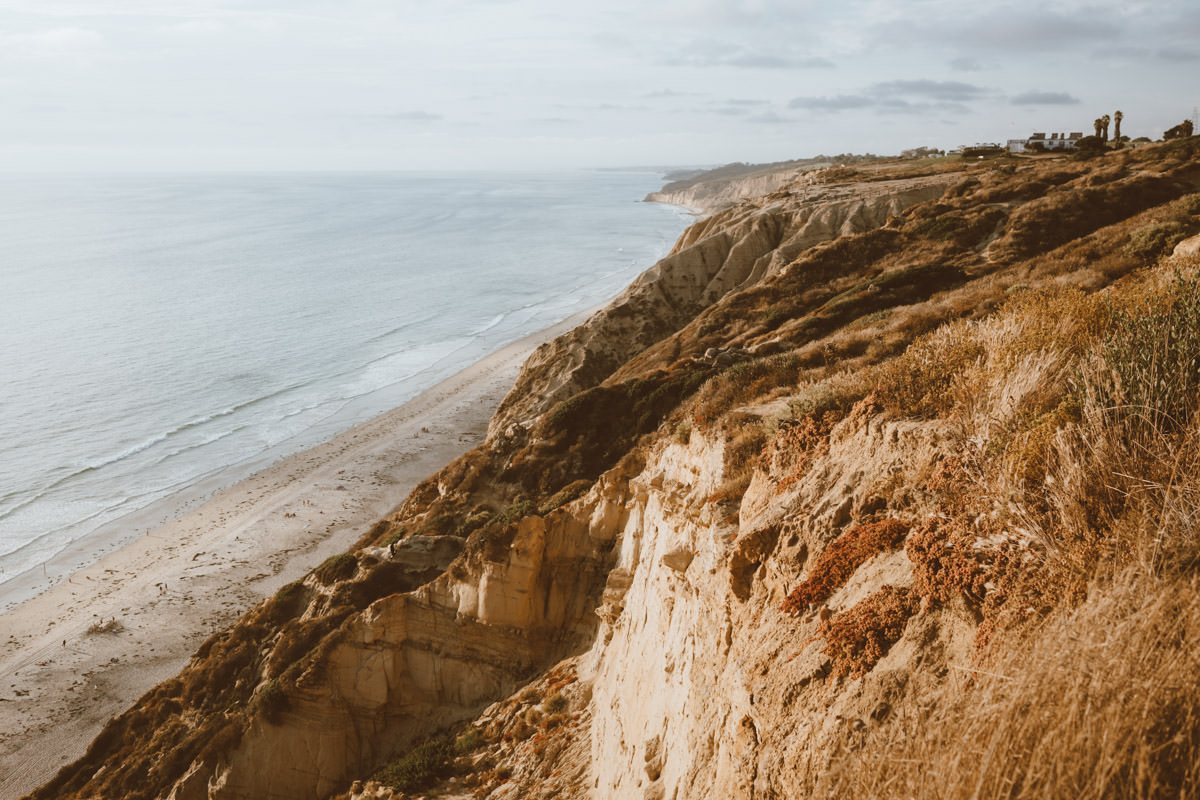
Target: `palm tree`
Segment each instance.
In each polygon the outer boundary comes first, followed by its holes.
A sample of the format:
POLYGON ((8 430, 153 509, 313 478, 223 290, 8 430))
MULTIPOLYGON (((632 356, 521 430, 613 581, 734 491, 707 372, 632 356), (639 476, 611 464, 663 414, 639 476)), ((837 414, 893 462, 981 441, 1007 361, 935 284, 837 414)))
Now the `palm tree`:
POLYGON ((1101 118, 1094 119, 1094 124, 1095 136, 1100 139, 1103 122, 1101 118))
POLYGON ((1114 132, 1114 140, 1119 142, 1121 138, 1121 123, 1123 119, 1123 113, 1119 110, 1117 110, 1113 117, 1115 123, 1114 132))
POLYGON ((1110 115, 1106 114, 1101 118, 1102 136, 1103 141, 1108 142, 1108 130, 1111 120, 1110 115))

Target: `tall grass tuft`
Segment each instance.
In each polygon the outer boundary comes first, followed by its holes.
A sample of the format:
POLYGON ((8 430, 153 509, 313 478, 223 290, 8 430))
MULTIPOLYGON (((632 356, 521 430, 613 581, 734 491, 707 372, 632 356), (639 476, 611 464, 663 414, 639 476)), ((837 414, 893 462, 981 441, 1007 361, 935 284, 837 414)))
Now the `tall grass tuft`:
POLYGON ((1088 798, 1092 800, 1162 800, 1200 796, 1200 581, 1149 582, 1134 574, 1104 590, 1094 586, 1092 598, 1075 612, 1054 619, 1026 641, 1005 641, 994 659, 979 665, 955 664, 937 696, 899 710, 891 724, 851 735, 813 788, 814 797, 868 797, 886 800, 936 798, 940 800, 1041 800, 1045 798, 1088 798))
POLYGON ((1177 274, 1171 284, 1150 294, 1131 306, 1114 310, 1101 352, 1102 362, 1087 377, 1085 389, 1106 413, 1137 418, 1151 431, 1167 434, 1175 433, 1186 427, 1195 412, 1200 391, 1200 283, 1195 276, 1187 277, 1177 274))

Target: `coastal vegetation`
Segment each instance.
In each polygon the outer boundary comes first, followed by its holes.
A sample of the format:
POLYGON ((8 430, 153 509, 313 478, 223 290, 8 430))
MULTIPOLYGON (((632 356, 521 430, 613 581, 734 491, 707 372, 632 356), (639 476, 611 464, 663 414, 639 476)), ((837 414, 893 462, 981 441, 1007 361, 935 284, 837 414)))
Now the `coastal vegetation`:
MULTIPOLYGON (((369 776, 404 793, 431 790, 468 754, 487 769, 476 796, 515 783, 519 797, 586 796, 560 778, 577 767, 591 715, 609 713, 564 660, 621 638, 657 610, 644 606, 618 626, 636 591, 655 586, 675 614, 654 635, 689 624, 688 638, 721 640, 691 661, 654 662, 655 675, 691 676, 711 661, 729 668, 708 682, 745 681, 711 702, 746 715, 722 741, 756 754, 755 774, 782 797, 1181 797, 1200 793, 1200 429, 1200 263, 1170 257, 1175 244, 1200 232, 1200 140, 1181 138, 1159 145, 1076 159, 854 165, 728 208, 697 224, 721 239, 729 263, 739 241, 759 243, 746 274, 663 334, 602 354, 617 365, 526 418, 513 418, 485 443, 420 484, 397 511, 364 533, 353 552, 335 556, 204 644, 187 668, 109 724, 87 753, 31 797, 164 797, 188 774, 214 775, 246 738, 346 700, 329 689, 331 672, 384 670, 351 645, 382 659, 389 608, 420 607, 401 645, 441 628, 494 636, 465 672, 500 670, 498 651, 532 643, 487 702, 465 701, 433 720, 403 715, 412 698, 378 700, 389 746, 341 774, 325 795, 349 796, 351 781, 369 776), (802 189, 904 190, 933 179, 933 197, 882 212, 880 222, 788 251, 788 236, 812 217, 802 189), (464 599, 483 594, 484 578, 520 586, 497 605, 495 626, 464 599), (638 586, 629 575, 654 534, 665 537, 638 586), (599 551, 631 518, 636 544, 599 551), (555 624, 554 601, 582 611, 555 624), (479 716, 484 733, 448 734, 479 716), (640 478, 651 462, 676 470, 640 478), (668 536, 698 530, 684 545, 668 536)), ((705 758, 656 734, 633 743, 638 779, 662 788, 665 758, 705 758)), ((413 644, 412 659, 434 660, 445 638, 413 644)), ((468 657, 457 651, 436 672, 440 681, 468 657)), ((632 323, 616 313, 607 322, 613 340, 632 323)), ((720 771, 701 764, 693 772, 715 782, 720 771)))

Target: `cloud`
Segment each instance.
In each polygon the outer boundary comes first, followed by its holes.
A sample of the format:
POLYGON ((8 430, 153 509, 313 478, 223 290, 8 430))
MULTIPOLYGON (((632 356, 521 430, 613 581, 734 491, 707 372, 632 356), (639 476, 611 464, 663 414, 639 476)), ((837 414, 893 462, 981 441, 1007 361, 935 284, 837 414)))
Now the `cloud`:
POLYGON ((863 95, 839 95, 831 97, 800 97, 794 98, 789 102, 788 107, 794 109, 831 111, 838 111, 871 107, 876 105, 877 100, 863 95))
POLYGON ((982 66, 980 62, 973 58, 963 56, 952 59, 949 63, 951 68, 956 71, 963 72, 977 72, 982 70, 982 66))
POLYGON ((743 116, 754 110, 769 106, 770 102, 766 100, 735 98, 731 98, 724 101, 711 103, 707 109, 699 109, 726 116, 743 116))
POLYGON ((1118 41, 1122 35, 1122 27, 1112 20, 1113 14, 1088 13, 1085 9, 1071 14, 1056 13, 1041 5, 1031 9, 1004 8, 976 16, 960 13, 932 14, 916 19, 892 20, 875 28, 874 39, 881 45, 904 44, 952 45, 957 49, 983 50, 1007 53, 1072 50, 1081 45, 1094 46, 1098 44, 1118 41))
POLYGON ((986 95, 987 91, 981 87, 959 81, 937 81, 925 79, 921 80, 898 80, 878 83, 871 87, 869 93, 876 95, 899 95, 914 96, 949 102, 961 102, 977 99, 986 95))
POLYGON ((1173 62, 1189 62, 1200 61, 1200 53, 1191 47, 1167 47, 1158 51, 1156 54, 1160 59, 1173 62))
POLYGON ((878 102, 877 111, 882 114, 929 115, 933 113, 944 113, 965 114, 970 112, 970 108, 963 104, 954 102, 915 102, 898 98, 889 98, 878 102))
POLYGON ((757 124, 787 124, 795 122, 795 118, 780 115, 773 111, 768 111, 763 113, 751 116, 746 118, 746 121, 757 124))
POLYGON ((90 63, 103 49, 105 41, 102 35, 93 30, 77 27, 62 27, 30 33, 8 34, 0 33, 0 50, 8 55, 27 60, 90 63))
POLYGON ((645 93, 640 96, 647 99, 668 99, 694 97, 698 97, 703 96, 703 93, 697 92, 682 91, 667 89, 663 89, 645 93))
POLYGON ((792 57, 766 54, 748 53, 739 56, 735 56, 716 62, 716 65, 725 65, 737 67, 759 69, 832 69, 835 65, 827 59, 819 57, 792 57))
POLYGON ((796 97, 789 102, 789 108, 833 112, 869 108, 883 114, 928 114, 932 112, 943 112, 959 114, 970 112, 965 103, 990 96, 991 92, 985 88, 962 82, 918 79, 887 81, 874 84, 855 94, 841 94, 830 97, 796 97))
POLYGON ((964 42, 1008 51, 1035 50, 1056 50, 1072 44, 1116 41, 1120 36, 1121 28, 1110 20, 1084 14, 1070 16, 1046 12, 1044 6, 1024 16, 1005 12, 996 12, 965 29, 959 30, 964 42))
POLYGON ((416 122, 421 123, 439 121, 444 118, 442 115, 421 110, 412 110, 408 111, 398 112, 387 115, 389 119, 407 122, 416 122))
POLYGON ((1080 99, 1064 92, 1054 92, 1033 90, 1014 96, 1010 102, 1014 105, 1076 105, 1080 103, 1080 99))
POLYGON ((669 0, 658 5, 657 14, 660 19, 671 24, 707 29, 724 26, 738 26, 756 28, 762 25, 764 20, 772 20, 779 24, 790 22, 800 22, 809 17, 819 8, 818 4, 793 0, 669 0))
POLYGON ((1099 60, 1117 58, 1132 60, 1137 60, 1144 59, 1153 55, 1149 49, 1144 47, 1126 46, 1115 46, 1094 52, 1092 57, 1099 60))
POLYGON ((835 66, 833 62, 823 57, 787 52, 771 52, 758 47, 749 48, 711 40, 699 40, 691 43, 674 54, 667 57, 661 62, 669 66, 718 67, 772 70, 796 70, 831 69, 835 66))

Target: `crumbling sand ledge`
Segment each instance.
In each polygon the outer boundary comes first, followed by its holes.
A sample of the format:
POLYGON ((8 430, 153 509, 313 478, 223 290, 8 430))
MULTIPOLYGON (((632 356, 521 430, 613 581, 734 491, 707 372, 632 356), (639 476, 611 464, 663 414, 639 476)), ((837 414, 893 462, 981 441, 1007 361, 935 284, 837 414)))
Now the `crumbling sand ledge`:
POLYGON ((0 617, 0 800, 18 797, 50 779, 60 767, 82 756, 105 722, 159 682, 177 673, 202 641, 283 584, 300 577, 330 555, 344 551, 359 535, 399 504, 416 483, 483 440, 490 416, 513 382, 521 364, 536 346, 583 322, 590 310, 515 342, 394 409, 313 448, 285 458, 220 493, 181 518, 161 526, 0 617), (88 632, 93 624, 115 618, 115 632, 88 632))

